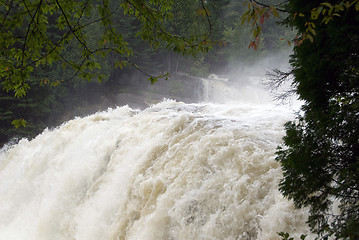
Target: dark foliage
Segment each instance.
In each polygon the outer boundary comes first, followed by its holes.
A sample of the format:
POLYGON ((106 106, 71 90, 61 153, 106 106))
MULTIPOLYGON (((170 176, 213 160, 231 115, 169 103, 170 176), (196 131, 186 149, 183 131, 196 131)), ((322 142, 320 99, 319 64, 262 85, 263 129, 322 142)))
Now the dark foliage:
MULTIPOLYGON (((359 239, 359 89, 359 13, 352 7, 342 12, 340 17, 336 17, 328 23, 323 23, 321 18, 313 20, 310 15, 310 10, 318 6, 321 1, 310 1, 290 0, 288 6, 290 14, 287 20, 289 25, 298 29, 299 34, 306 32, 306 22, 312 21, 315 25, 314 41, 305 40, 294 48, 294 53, 291 58, 292 72, 294 76, 294 83, 297 87, 297 94, 305 103, 302 109, 303 113, 293 122, 287 122, 286 127, 285 146, 278 151, 277 160, 283 165, 284 177, 280 184, 280 189, 285 195, 293 200, 298 207, 306 206, 310 207, 310 216, 308 221, 312 229, 321 236, 330 235, 336 238, 349 239, 359 239), (294 17, 298 13, 304 13, 302 17, 294 17)), ((342 1, 332 1, 331 4, 339 3, 342 1)))

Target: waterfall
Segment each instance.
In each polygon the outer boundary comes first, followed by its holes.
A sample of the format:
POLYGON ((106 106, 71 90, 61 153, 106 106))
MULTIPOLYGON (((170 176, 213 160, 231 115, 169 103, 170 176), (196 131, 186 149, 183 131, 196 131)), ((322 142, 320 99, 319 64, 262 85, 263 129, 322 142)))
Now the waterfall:
POLYGON ((23 139, 15 145, 3 147, 0 154, 0 239, 15 240, 46 240, 53 239, 100 240, 127 239, 131 240, 222 239, 278 239, 277 232, 285 231, 296 237, 309 232, 306 222, 308 212, 304 209, 295 209, 292 202, 284 198, 278 191, 278 182, 282 175, 279 164, 274 160, 276 148, 284 135, 283 124, 293 117, 290 111, 278 106, 241 104, 233 105, 199 104, 186 104, 170 100, 166 100, 142 111, 124 106, 69 121, 54 129, 48 129, 31 141, 23 139))
POLYGON ((202 95, 201 99, 205 102, 226 103, 231 103, 235 102, 260 104, 264 104, 272 101, 272 97, 270 96, 269 92, 265 90, 261 83, 262 79, 260 76, 255 76, 247 77, 245 82, 236 80, 231 81, 227 78, 221 78, 213 74, 212 74, 207 78, 201 78, 202 86, 202 95))

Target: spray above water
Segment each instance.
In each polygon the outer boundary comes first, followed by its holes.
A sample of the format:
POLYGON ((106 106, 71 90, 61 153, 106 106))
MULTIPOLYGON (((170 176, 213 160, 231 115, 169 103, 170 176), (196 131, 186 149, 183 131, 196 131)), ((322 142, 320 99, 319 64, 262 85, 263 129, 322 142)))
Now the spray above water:
POLYGON ((307 211, 297 209, 278 192, 278 183, 281 176, 280 165, 274 160, 276 148, 281 142, 284 122, 293 118, 291 112, 283 108, 263 105, 245 105, 186 104, 168 100, 141 111, 121 107, 70 121, 53 130, 47 130, 31 141, 21 140, 18 144, 2 150, 0 158, 0 239, 26 239, 30 240, 67 239, 87 240, 128 239, 138 240, 181 239, 278 239, 277 232, 288 232, 297 237, 308 232, 306 224, 307 211))
POLYGON ((202 84, 201 99, 205 102, 211 102, 223 104, 261 104, 287 105, 286 107, 293 109, 293 111, 298 111, 303 103, 297 100, 295 95, 288 95, 288 98, 284 99, 274 100, 276 96, 280 95, 286 92, 293 90, 292 82, 288 79, 288 82, 283 82, 278 86, 273 82, 274 80, 266 77, 267 74, 274 73, 274 70, 278 70, 285 72, 290 72, 289 57, 290 52, 285 51, 262 59, 251 65, 244 63, 237 63, 233 66, 228 68, 224 75, 219 75, 211 74, 206 78, 201 79, 202 84))
POLYGON ((233 80, 232 81, 227 78, 221 78, 213 74, 212 74, 207 78, 201 78, 203 89, 202 98, 204 102, 212 102, 224 104, 246 103, 257 104, 267 104, 272 102, 272 98, 269 93, 264 88, 261 84, 262 78, 260 77, 249 77, 247 83, 243 84, 242 82, 233 80))

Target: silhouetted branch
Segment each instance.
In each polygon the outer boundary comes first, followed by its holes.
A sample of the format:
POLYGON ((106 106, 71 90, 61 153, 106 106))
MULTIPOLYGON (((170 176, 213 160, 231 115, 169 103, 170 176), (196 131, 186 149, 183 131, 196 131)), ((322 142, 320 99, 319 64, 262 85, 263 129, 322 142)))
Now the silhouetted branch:
POLYGON ((73 28, 73 27, 70 22, 65 12, 61 6, 58 0, 56 0, 56 3, 65 19, 66 23, 69 28, 69 29, 73 35, 83 47, 85 49, 91 54, 93 52, 88 48, 87 44, 84 39, 80 39, 80 38, 76 33, 73 28))
POLYGON ((268 71, 266 74, 266 80, 262 82, 262 83, 266 88, 270 90, 273 95, 275 100, 279 100, 283 102, 289 101, 289 97, 290 98, 296 94, 296 88, 292 80, 294 79, 293 75, 291 71, 287 72, 282 71, 278 69, 273 69, 272 71, 268 71), (287 84, 287 83, 291 84, 291 88, 290 89, 279 92, 280 88, 287 84))
POLYGON ((201 1, 201 4, 206 16, 207 21, 209 26, 209 33, 208 37, 210 37, 212 33, 212 26, 209 16, 207 9, 204 4, 204 1, 201 1))
POLYGON ((275 7, 277 11, 284 12, 288 12, 287 10, 278 8, 276 7, 282 5, 288 2, 289 1, 284 1, 280 3, 276 4, 269 5, 264 3, 259 2, 255 0, 249 0, 257 4, 258 5, 259 5, 266 8, 271 8, 271 6, 275 7))
POLYGON ((21 66, 21 68, 23 68, 25 59, 25 53, 28 37, 30 30, 35 19, 37 13, 40 9, 42 2, 42 0, 41 0, 37 6, 35 13, 32 16, 31 12, 25 2, 23 0, 23 3, 28 12, 29 16, 30 14, 31 20, 29 24, 28 24, 26 32, 22 49, 21 66))

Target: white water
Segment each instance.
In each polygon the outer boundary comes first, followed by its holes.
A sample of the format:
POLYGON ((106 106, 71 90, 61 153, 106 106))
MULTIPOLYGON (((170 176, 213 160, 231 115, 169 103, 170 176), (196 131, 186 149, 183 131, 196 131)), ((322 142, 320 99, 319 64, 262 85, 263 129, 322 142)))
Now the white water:
POLYGON ((16 145, 1 151, 0 159, 0 239, 33 240, 88 240, 127 239, 131 240, 194 239, 278 239, 277 232, 284 231, 296 236, 309 232, 306 225, 307 211, 294 209, 293 204, 282 197, 276 188, 282 171, 275 159, 275 151, 284 133, 283 122, 293 118, 291 111, 270 105, 235 105, 185 104, 167 100, 143 111, 133 110, 127 107, 121 107, 70 121, 53 130, 47 130, 31 141, 22 140, 16 145))
POLYGON ((221 78, 213 74, 212 74, 207 78, 201 78, 202 82, 203 88, 202 98, 204 102, 212 102, 224 104, 225 103, 240 103, 263 104, 267 104, 272 101, 272 97, 269 92, 265 90, 262 84, 263 77, 261 75, 255 76, 249 76, 245 78, 245 82, 240 79, 235 79, 230 80, 226 78, 221 78))

